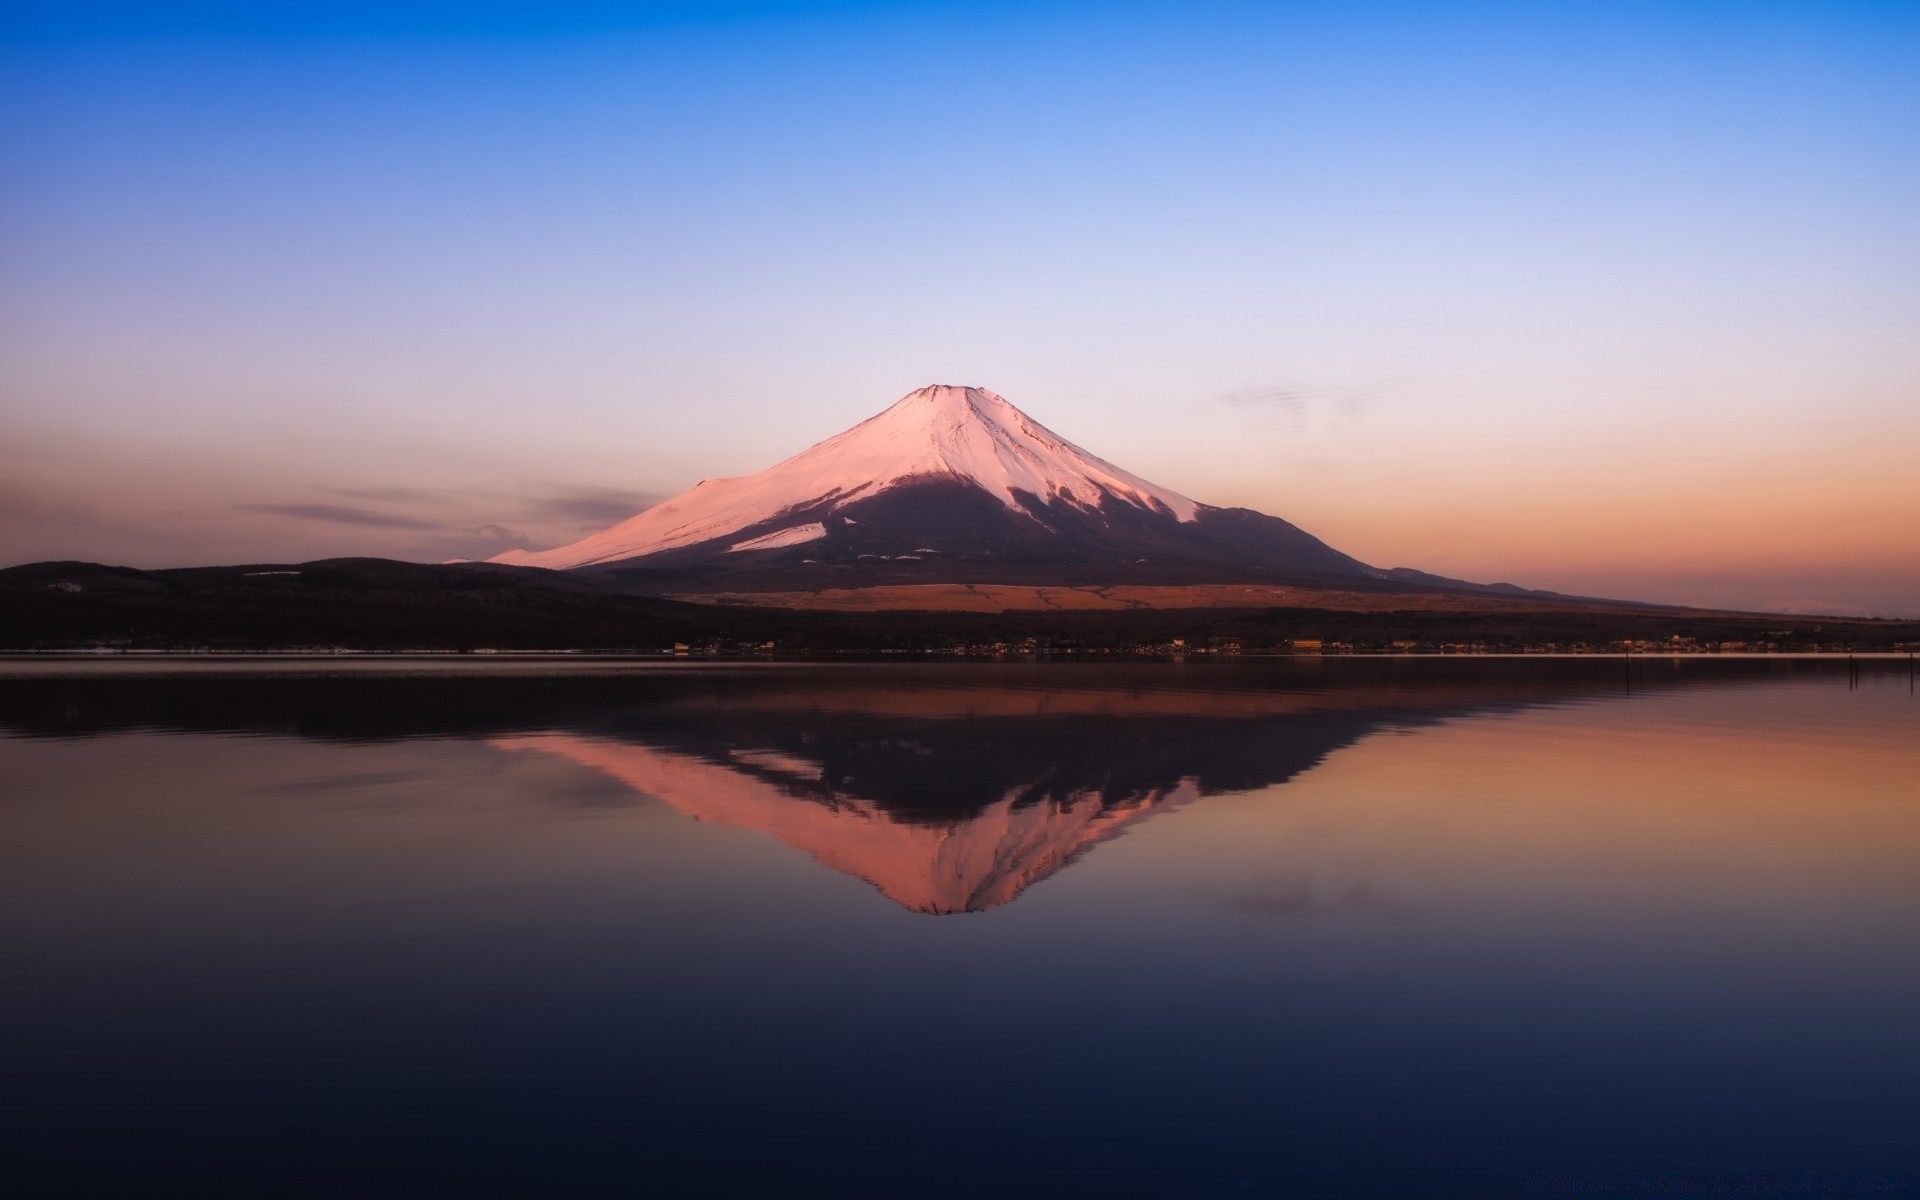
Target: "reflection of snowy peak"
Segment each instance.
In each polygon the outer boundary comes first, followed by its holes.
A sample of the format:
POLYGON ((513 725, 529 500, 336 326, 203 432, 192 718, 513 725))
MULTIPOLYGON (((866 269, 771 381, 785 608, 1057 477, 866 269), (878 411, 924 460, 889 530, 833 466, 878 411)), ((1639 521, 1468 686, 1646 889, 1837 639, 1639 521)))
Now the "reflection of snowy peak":
POLYGON ((549 752, 599 770, 702 821, 763 831, 834 869, 862 879, 905 908, 928 914, 975 912, 1002 906, 1093 847, 1149 816, 1197 799, 1200 793, 1194 779, 1138 795, 1108 797, 1095 790, 1031 801, 1017 787, 987 801, 972 816, 939 824, 905 822, 873 802, 824 786, 818 766, 770 752, 736 751, 720 762, 632 743, 557 733, 495 739, 501 750, 549 752))
POLYGON ((702 482, 683 494, 574 544, 543 551, 513 550, 495 557, 496 562, 557 569, 640 565, 654 578, 726 576, 805 587, 858 585, 881 575, 897 581, 980 582, 999 571, 1062 572, 1084 579, 1090 568, 1117 581, 1203 582, 1259 578, 1379 578, 1377 572, 1279 519, 1248 510, 1206 506, 1095 457, 1040 425, 998 395, 976 387, 933 386, 911 393, 878 415, 763 472, 702 482))
POLYGON ((878 415, 771 468, 753 475, 703 481, 690 491, 575 544, 543 552, 509 551, 494 561, 563 569, 635 558, 727 538, 730 550, 779 548, 826 536, 819 519, 905 482, 956 481, 972 485, 1018 513, 1029 503, 1065 504, 1093 511, 1114 502, 1191 522, 1199 505, 1085 452, 1034 421, 997 394, 975 387, 934 386, 914 391, 878 415), (745 539, 733 536, 764 527, 769 531, 745 539))
POLYGON ((1389 688, 1276 689, 1265 671, 1210 691, 1168 690, 1117 664, 1091 673, 1066 666, 1040 673, 968 680, 955 673, 801 671, 715 677, 674 691, 676 702, 619 716, 596 711, 590 727, 538 729, 496 737, 491 744, 505 750, 556 755, 600 772, 701 821, 761 831, 837 870, 861 878, 904 907, 931 914, 996 908, 1154 815, 1207 796, 1250 791, 1285 782, 1389 719, 1409 723, 1421 707, 1445 702, 1401 677, 1389 688))

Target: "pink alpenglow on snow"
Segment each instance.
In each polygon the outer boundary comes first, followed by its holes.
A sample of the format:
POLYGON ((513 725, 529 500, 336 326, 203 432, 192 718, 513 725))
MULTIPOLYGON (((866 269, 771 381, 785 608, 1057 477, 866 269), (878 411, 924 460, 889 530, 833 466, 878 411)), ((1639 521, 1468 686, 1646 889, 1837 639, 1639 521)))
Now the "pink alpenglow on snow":
POLYGON ((545 733, 495 740, 491 744, 506 751, 551 753, 598 770, 701 821, 764 832, 831 868, 863 880, 900 905, 925 914, 975 913, 1003 905, 1096 846, 1156 813, 1185 805, 1202 795, 1197 781, 1188 777, 1174 786, 1108 800, 1090 791, 1038 803, 1024 802, 1021 788, 989 801, 975 817, 944 824, 919 824, 897 820, 872 802, 828 788, 824 803, 819 768, 781 755, 735 751, 732 765, 635 744, 569 734, 545 733))
POLYGON ((731 551, 787 547, 824 536, 823 517, 901 483, 937 479, 966 481, 996 497, 1010 510, 1022 512, 1022 492, 1044 504, 1066 504, 1093 511, 1114 501, 1191 523, 1201 507, 1175 491, 1157 486, 1083 450, 1039 424, 997 394, 975 387, 933 386, 912 392, 878 415, 783 462, 756 474, 709 480, 622 523, 570 545, 535 553, 520 548, 495 556, 493 562, 563 569, 620 561, 702 544, 794 517, 794 524, 734 542, 731 551))
POLYGON ((814 522, 795 526, 734 544, 730 547, 730 551, 741 551, 778 548, 801 544, 826 536, 826 529, 823 523, 814 522))

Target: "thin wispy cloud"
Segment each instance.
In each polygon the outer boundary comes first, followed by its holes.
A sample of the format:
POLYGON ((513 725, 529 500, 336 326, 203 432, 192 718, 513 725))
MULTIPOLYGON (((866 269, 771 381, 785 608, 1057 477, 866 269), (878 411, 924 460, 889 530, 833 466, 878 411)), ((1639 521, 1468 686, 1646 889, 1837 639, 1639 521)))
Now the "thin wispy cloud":
POLYGON ((329 494, 358 500, 401 504, 430 502, 443 498, 443 494, 432 490, 409 487, 384 487, 362 488, 325 487, 317 490, 329 494))
POLYGON ((397 510, 383 514, 419 522, 415 527, 455 526, 468 530, 478 521, 483 528, 496 529, 527 525, 601 528, 628 518, 662 501, 664 495, 618 488, 535 484, 517 488, 504 488, 326 487, 315 489, 324 494, 366 502, 379 508, 326 505, 277 505, 287 515, 305 515, 294 510, 354 510, 370 513, 397 510))
POLYGON ((626 519, 659 503, 664 497, 655 494, 617 489, 587 489, 553 494, 527 502, 523 512, 525 518, 535 520, 568 521, 601 527, 626 519))
POLYGON ((542 548, 567 542, 624 520, 660 502, 660 495, 612 487, 530 483, 519 485, 426 488, 407 486, 319 486, 308 492, 333 499, 259 501, 235 506, 233 511, 287 518, 315 530, 334 527, 333 541, 352 540, 351 552, 429 561, 459 558, 485 558, 511 548, 542 548))
POLYGON ((369 528, 425 530, 439 528, 439 523, 352 506, 325 504, 256 504, 239 505, 242 511, 282 516, 314 521, 369 528))
POLYGON ((1378 405, 1398 389, 1392 381, 1341 388, 1322 388, 1303 385, 1271 385, 1240 388, 1218 397, 1219 405, 1258 419, 1278 422, 1295 431, 1303 430, 1314 421, 1333 421, 1345 426, 1359 425, 1369 419, 1378 405))

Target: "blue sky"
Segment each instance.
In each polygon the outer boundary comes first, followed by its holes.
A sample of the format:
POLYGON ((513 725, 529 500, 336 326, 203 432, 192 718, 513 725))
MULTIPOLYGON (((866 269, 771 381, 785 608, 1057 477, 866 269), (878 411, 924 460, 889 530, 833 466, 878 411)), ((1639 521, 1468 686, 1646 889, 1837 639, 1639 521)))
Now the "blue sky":
POLYGON ((1920 423, 1920 6, 641 5, 13 5, 0 22, 0 495, 10 514, 0 558, 105 557, 151 564, 366 551, 428 558, 564 536, 625 504, 772 463, 931 381, 988 385, 1087 448, 1200 499, 1278 512, 1369 561, 1682 602, 1920 608, 1920 506, 1901 457, 1920 423))

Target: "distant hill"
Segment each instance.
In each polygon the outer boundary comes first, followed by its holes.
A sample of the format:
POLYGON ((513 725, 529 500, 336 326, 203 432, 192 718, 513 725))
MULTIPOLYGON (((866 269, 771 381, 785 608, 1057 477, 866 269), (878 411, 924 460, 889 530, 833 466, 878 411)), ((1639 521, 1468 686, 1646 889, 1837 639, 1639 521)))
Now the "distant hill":
POLYGON ((668 600, 613 592, 602 583, 561 573, 482 565, 453 567, 368 559, 339 559, 296 564, 262 564, 147 571, 74 562, 48 562, 0 570, 0 648, 97 643, 155 646, 202 644, 219 647, 334 645, 367 648, 575 647, 582 645, 633 647, 674 643, 701 608, 668 600))

